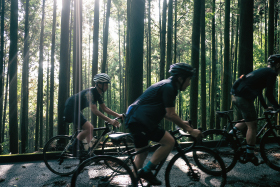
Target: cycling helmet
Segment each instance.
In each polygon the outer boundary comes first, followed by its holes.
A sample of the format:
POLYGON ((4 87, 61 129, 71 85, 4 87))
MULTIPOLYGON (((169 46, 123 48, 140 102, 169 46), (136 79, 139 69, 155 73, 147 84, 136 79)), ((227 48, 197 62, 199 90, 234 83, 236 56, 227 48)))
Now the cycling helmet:
POLYGON ((270 67, 276 67, 274 66, 278 63, 280 63, 280 54, 275 54, 270 56, 269 55, 268 61, 268 65, 272 66, 270 67))
POLYGON ((94 82, 97 83, 110 83, 110 78, 107 74, 103 73, 99 73, 101 74, 96 74, 93 79, 94 82))
POLYGON ((172 76, 176 77, 180 77, 180 76, 185 78, 189 77, 193 77, 195 73, 195 67, 194 69, 191 65, 184 63, 175 63, 177 64, 172 64, 170 67, 169 72, 171 75, 172 76))

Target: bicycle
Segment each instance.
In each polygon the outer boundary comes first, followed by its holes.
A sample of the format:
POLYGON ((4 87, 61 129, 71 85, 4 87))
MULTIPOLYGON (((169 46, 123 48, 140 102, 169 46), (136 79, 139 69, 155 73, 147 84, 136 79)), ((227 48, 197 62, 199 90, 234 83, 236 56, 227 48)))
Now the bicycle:
MULTIPOLYGON (((226 170, 228 172, 236 165, 237 161, 243 164, 248 163, 245 161, 245 157, 244 153, 246 149, 246 140, 243 138, 239 138, 237 133, 234 130, 232 136, 228 132, 233 128, 235 123, 245 122, 241 120, 235 121, 231 121, 229 113, 233 111, 220 111, 216 113, 221 117, 226 117, 228 122, 227 126, 225 126, 223 130, 214 129, 208 130, 203 132, 204 137, 202 141, 202 145, 210 147, 217 153, 218 153, 223 160, 225 164, 226 170)), ((261 154, 263 161, 255 165, 257 166, 261 164, 265 163, 271 168, 277 171, 280 171, 280 137, 276 132, 280 130, 280 126, 271 123, 271 118, 275 115, 280 111, 265 111, 264 114, 265 117, 258 118, 258 120, 266 120, 265 124, 256 135, 257 139, 261 137, 259 146, 259 150, 258 150, 261 154)))
MULTIPOLYGON (((180 186, 198 186, 199 184, 209 186, 224 186, 226 182, 226 175, 224 163, 217 153, 205 147, 196 146, 196 140, 188 134, 182 132, 182 131, 178 129, 174 131, 169 131, 171 135, 175 138, 175 146, 177 153, 169 162, 166 169, 165 176, 165 186, 169 187, 180 186), (188 147, 182 149, 181 145, 177 142, 181 139, 188 139, 190 138, 194 141, 188 147), (204 170, 200 170, 196 163, 198 162, 204 170)), ((115 166, 115 162, 111 160, 112 158, 99 157, 99 156, 89 158, 82 163, 77 169, 73 175, 71 181, 71 187, 80 186, 134 186, 132 187, 138 186, 138 181, 141 186, 151 186, 146 182, 138 179, 138 177, 135 177, 136 183, 131 178, 132 169, 137 172, 137 169, 133 161, 134 156, 143 152, 150 151, 160 147, 160 143, 159 144, 151 145, 141 150, 136 152, 132 149, 127 151, 128 157, 120 163, 119 159, 114 171, 110 169, 107 173, 108 164, 104 164, 106 159, 113 166, 115 166), (100 163, 100 159, 103 162, 100 164, 106 168, 99 168, 99 165, 95 163, 100 163), (109 178, 109 176, 119 177, 118 180, 113 180, 114 177, 109 178), (127 173, 120 171, 126 168, 127 173), (123 176, 124 180, 121 180, 123 176), (127 170, 129 166, 129 171, 127 170)), ((158 164, 154 171, 153 170, 155 176, 157 175, 165 162, 167 158, 158 164)))
MULTIPOLYGON (((49 170, 58 175, 63 176, 67 176, 72 174, 82 161, 97 154, 102 154, 100 155, 109 154, 113 156, 118 156, 122 155, 124 151, 130 149, 134 147, 134 145, 132 137, 129 133, 115 132, 114 128, 110 128, 110 124, 107 122, 105 122, 105 127, 94 128, 93 132, 101 131, 102 132, 100 136, 95 138, 96 140, 92 147, 88 151, 84 151, 79 157, 74 157, 72 153, 72 149, 71 145, 81 130, 76 130, 73 135, 58 135, 50 139, 45 145, 43 151, 43 157, 45 164, 49 170), (111 144, 107 143, 111 141, 111 144), (103 143, 100 141, 104 140, 103 143), (107 151, 110 150, 110 152, 107 151)), ((117 120, 118 118, 114 119, 117 120)))

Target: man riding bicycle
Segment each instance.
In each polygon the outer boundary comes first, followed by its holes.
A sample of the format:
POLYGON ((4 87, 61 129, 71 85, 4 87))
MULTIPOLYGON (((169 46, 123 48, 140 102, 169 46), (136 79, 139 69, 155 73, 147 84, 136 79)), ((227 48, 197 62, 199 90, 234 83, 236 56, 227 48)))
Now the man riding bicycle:
MULTIPOLYGON (((272 55, 268 58, 268 68, 261 68, 250 73, 246 75, 242 75, 233 85, 231 91, 232 97, 232 101, 234 105, 241 114, 244 119, 244 122, 235 124, 234 131, 242 130, 247 126, 248 128, 246 136, 247 146, 244 161, 251 162, 256 165, 260 164, 259 163, 258 158, 254 154, 254 149, 256 142, 257 120, 257 114, 254 105, 254 100, 258 97, 263 108, 267 110, 272 108, 267 106, 262 94, 263 89, 267 88, 265 94, 268 100, 275 110, 280 108, 273 95, 275 83, 277 77, 280 73, 280 54, 272 55)), ((233 133, 232 131, 229 133, 233 133)))
POLYGON ((184 130, 189 132, 192 136, 197 137, 202 135, 200 131, 191 127, 187 121, 183 121, 175 112, 175 102, 178 91, 184 91, 191 84, 191 79, 194 75, 195 71, 196 70, 189 65, 184 63, 177 63, 170 66, 169 72, 172 76, 167 79, 163 80, 151 86, 133 103, 128 107, 126 115, 126 126, 130 131, 134 139, 136 151, 138 151, 148 146, 149 141, 159 142, 162 145, 155 151, 147 165, 143 168, 143 164, 149 152, 146 152, 136 155, 134 161, 137 169, 142 168, 138 173, 139 178, 142 178, 146 180, 152 185, 160 185, 161 181, 156 178, 151 171, 161 160, 165 159, 172 150, 175 144, 174 138, 166 131, 158 125, 163 118, 173 122, 184 130))
POLYGON ((64 115, 65 121, 69 123, 73 123, 76 127, 74 128, 83 129, 77 136, 77 139, 75 139, 72 146, 73 148, 73 155, 78 157, 79 152, 85 150, 83 145, 82 140, 86 138, 87 143, 90 143, 93 137, 92 133, 94 128, 92 124, 85 118, 81 111, 86 107, 90 107, 92 113, 104 120, 115 126, 119 126, 119 122, 106 116, 101 112, 97 108, 97 101, 103 111, 110 115, 117 117, 122 117, 122 115, 115 112, 110 109, 104 104, 103 99, 101 94, 105 92, 108 88, 108 84, 110 83, 110 78, 106 73, 101 73, 95 75, 93 79, 96 85, 96 86, 84 90, 68 98, 65 104, 64 115))

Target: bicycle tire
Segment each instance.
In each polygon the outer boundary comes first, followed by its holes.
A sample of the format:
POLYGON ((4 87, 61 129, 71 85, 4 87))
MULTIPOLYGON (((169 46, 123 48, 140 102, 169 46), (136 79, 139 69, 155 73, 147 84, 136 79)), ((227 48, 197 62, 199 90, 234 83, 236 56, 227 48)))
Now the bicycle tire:
POLYGON ((137 187, 137 181, 132 171, 124 162, 117 158, 111 156, 103 155, 101 156, 95 156, 88 159, 81 163, 80 165, 74 173, 71 179, 71 187, 96 186, 120 186, 124 187, 126 186, 137 187), (114 165, 115 169, 113 170, 104 162, 111 162, 111 165, 114 165))
POLYGON ((280 136, 271 129, 267 131, 262 138, 260 144, 260 151, 261 155, 264 160, 265 163, 271 168, 277 171, 280 171, 280 136))
POLYGON ((193 148, 194 149, 184 151, 184 155, 187 157, 187 161, 183 159, 181 153, 177 153, 171 160, 168 165, 166 169, 165 176, 165 187, 184 186, 191 186, 195 187, 206 186, 217 186, 221 187, 225 186, 227 177, 226 172, 225 166, 221 158, 213 151, 207 148, 198 146, 193 148), (211 166, 212 170, 215 170, 215 175, 210 175, 199 168, 193 158, 194 151, 197 155, 199 154, 204 155, 204 159, 203 164, 211 166), (216 162, 215 164, 211 164, 211 160, 215 160, 216 162), (208 159, 212 157, 214 159, 208 159), (191 172, 193 169, 194 173, 191 172), (191 167, 190 169, 189 164, 191 167))
MULTIPOLYGON (((218 154, 222 159, 225 165, 226 169, 227 173, 228 172, 233 169, 237 162, 239 156, 237 152, 237 148, 235 143, 233 139, 226 133, 225 134, 223 130, 208 130, 203 132, 204 137, 202 139, 202 146, 208 147, 209 148, 218 154)), ((202 165, 200 169, 204 169, 202 165)), ((197 164, 200 166, 199 161, 197 164)))
POLYGON ((45 145, 43 151, 43 157, 45 164, 49 170, 58 175, 63 176, 67 176, 72 174, 78 166, 80 162, 79 158, 75 157, 73 157, 72 152, 72 150, 69 150, 69 145, 73 144, 72 143, 72 136, 63 135, 59 135, 50 139, 45 145))

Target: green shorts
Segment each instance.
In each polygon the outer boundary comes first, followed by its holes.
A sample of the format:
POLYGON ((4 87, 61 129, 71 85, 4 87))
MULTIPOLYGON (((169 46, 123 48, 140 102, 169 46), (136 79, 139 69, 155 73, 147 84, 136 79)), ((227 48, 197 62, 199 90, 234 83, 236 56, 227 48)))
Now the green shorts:
POLYGON ((254 105, 254 101, 248 100, 242 97, 234 96, 232 96, 232 101, 236 109, 240 112, 242 116, 245 120, 245 122, 250 122, 255 121, 257 120, 257 116, 256 111, 254 105))

